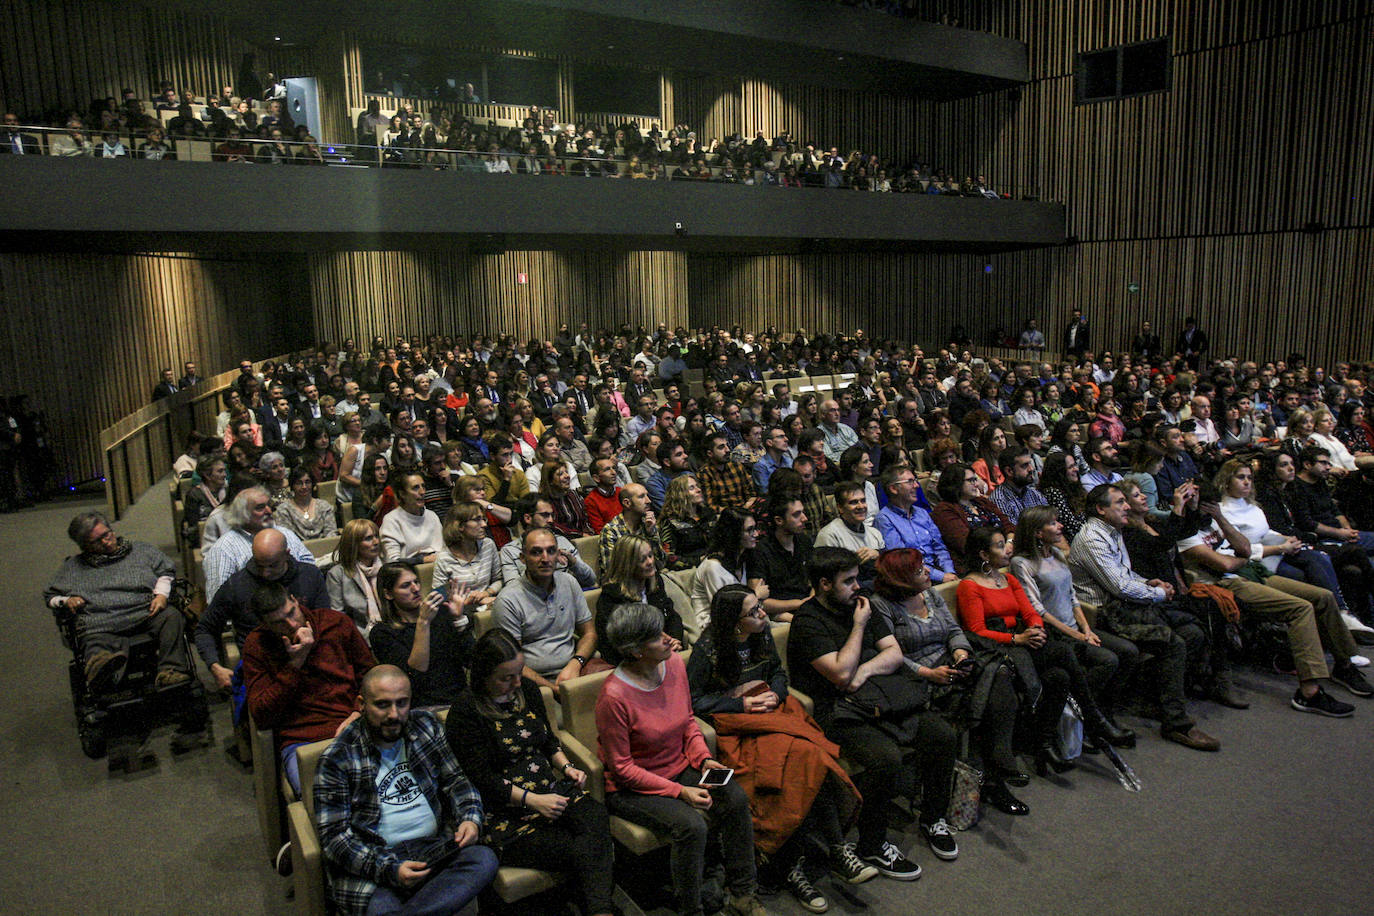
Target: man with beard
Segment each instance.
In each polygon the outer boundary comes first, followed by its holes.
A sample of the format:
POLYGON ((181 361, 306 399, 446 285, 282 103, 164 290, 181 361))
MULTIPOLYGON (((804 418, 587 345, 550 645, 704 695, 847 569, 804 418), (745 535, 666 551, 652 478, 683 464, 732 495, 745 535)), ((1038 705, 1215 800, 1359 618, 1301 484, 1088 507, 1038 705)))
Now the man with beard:
POLYGON ((321 757, 314 786, 315 818, 332 899, 340 912, 353 915, 405 912, 459 912, 489 884, 499 867, 494 851, 477 843, 483 817, 482 799, 463 774, 446 739, 443 726, 431 712, 410 709, 411 683, 401 668, 385 665, 372 668, 363 678, 356 699, 356 718, 345 726, 321 757))

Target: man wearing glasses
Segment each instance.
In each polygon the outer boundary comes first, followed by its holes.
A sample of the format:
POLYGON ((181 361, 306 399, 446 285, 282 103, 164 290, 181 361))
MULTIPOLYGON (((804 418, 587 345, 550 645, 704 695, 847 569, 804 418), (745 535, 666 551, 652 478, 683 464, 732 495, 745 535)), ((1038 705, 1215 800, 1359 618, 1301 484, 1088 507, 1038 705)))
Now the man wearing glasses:
POLYGON ((877 514, 876 527, 883 537, 887 549, 908 547, 920 550, 926 559, 933 584, 957 578, 951 556, 930 513, 916 504, 919 487, 914 473, 907 467, 893 467, 884 472, 881 479, 888 496, 888 505, 877 514))

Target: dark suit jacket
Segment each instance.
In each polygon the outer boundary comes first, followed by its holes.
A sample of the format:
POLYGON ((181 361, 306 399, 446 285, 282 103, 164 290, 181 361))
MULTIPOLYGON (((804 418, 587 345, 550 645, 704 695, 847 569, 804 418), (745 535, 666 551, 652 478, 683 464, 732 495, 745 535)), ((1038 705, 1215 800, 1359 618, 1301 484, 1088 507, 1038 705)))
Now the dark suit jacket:
POLYGON ((1203 353, 1208 349, 1208 340, 1206 334, 1199 328, 1195 328, 1190 342, 1187 337, 1186 331, 1179 334, 1175 346, 1176 352, 1185 356, 1190 357, 1203 353))
MULTIPOLYGON (((266 419, 262 419, 260 423, 264 448, 275 450, 280 449, 285 439, 281 432, 275 412, 271 412, 266 419)), ((289 431, 289 418, 288 420, 288 433, 289 431)))
MULTIPOLYGON (((41 155, 37 140, 31 135, 21 133, 19 136, 24 155, 41 155)), ((0 154, 14 154, 13 141, 9 134, 0 135, 0 154)))
POLYGON ((160 382, 153 391, 151 399, 155 401, 168 396, 179 390, 176 386, 166 382, 160 382))
POLYGON ((177 383, 178 387, 183 389, 191 387, 204 379, 198 376, 183 376, 177 383))

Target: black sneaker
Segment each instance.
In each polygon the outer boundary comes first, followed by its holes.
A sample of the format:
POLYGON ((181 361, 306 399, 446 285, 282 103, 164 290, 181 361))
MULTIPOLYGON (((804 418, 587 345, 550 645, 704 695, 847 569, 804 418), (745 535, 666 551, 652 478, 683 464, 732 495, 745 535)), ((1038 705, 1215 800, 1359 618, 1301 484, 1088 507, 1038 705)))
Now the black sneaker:
POLYGON ((1334 666, 1331 672, 1330 680, 1355 695, 1361 697, 1366 697, 1374 696, 1374 689, 1356 667, 1352 664, 1347 663, 1334 666))
POLYGON ((801 906, 809 912, 818 914, 827 912, 829 908, 828 902, 822 894, 818 892, 807 876, 804 869, 804 860, 799 858, 786 877, 786 885, 789 891, 801 906))
POLYGON ((1333 699, 1319 686, 1312 697, 1303 697, 1300 687, 1291 700, 1291 705, 1295 710, 1337 718, 1351 717, 1355 709, 1352 705, 1333 699))
POLYGON ((855 853, 854 843, 844 843, 832 848, 830 856, 831 872, 837 878, 849 884, 861 884, 879 875, 879 869, 873 865, 867 864, 855 853))
POLYGON ((934 854, 939 858, 946 861, 952 861, 958 857, 958 847, 953 835, 953 831, 942 817, 932 824, 921 824, 920 828, 934 854))
POLYGON ((919 879, 922 873, 921 866, 907 859, 895 845, 885 841, 879 853, 859 856, 861 861, 875 868, 881 875, 898 880, 911 881, 919 879))

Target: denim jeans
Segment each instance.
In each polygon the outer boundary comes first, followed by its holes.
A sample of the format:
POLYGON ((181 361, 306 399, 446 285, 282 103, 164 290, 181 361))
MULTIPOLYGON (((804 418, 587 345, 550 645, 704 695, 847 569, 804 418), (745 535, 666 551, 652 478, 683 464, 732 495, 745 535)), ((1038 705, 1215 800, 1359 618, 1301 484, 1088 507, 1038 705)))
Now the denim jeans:
POLYGON ((454 860, 420 887, 414 894, 404 897, 394 888, 379 886, 373 894, 367 910, 368 916, 446 916, 457 913, 481 892, 494 878, 499 866, 497 856, 488 846, 472 845, 462 850, 454 860))

